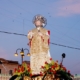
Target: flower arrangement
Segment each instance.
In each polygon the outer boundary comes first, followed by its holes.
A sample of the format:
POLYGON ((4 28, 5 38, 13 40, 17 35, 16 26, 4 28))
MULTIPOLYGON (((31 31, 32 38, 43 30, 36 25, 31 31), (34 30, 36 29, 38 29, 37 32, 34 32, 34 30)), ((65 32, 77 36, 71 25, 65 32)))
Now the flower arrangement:
POLYGON ((17 80, 19 80, 24 77, 27 76, 27 77, 31 77, 32 76, 32 72, 29 65, 27 65, 24 61, 21 66, 18 66, 17 70, 15 67, 14 71, 14 75, 18 75, 17 80))
POLYGON ((42 77, 42 80, 47 80, 48 78, 50 79, 50 78, 54 78, 55 79, 59 78, 59 79, 64 79, 64 80, 72 80, 72 78, 71 77, 74 77, 71 75, 70 71, 65 68, 63 65, 58 63, 58 61, 55 61, 52 58, 50 58, 50 63, 47 62, 45 62, 45 65, 44 66, 41 66, 41 71, 40 74, 37 74, 37 75, 32 75, 32 72, 29 65, 28 65, 24 61, 21 66, 18 66, 18 68, 17 69, 15 68, 15 70, 14 70, 14 75, 13 76, 16 76, 17 75, 17 77, 16 80, 21 80, 22 79, 22 80, 26 80, 27 77, 27 80, 31 80, 33 77, 44 76, 42 77), (25 78, 23 79, 23 78, 25 78), (54 77, 53 76, 54 76, 54 77), (29 79, 28 79, 29 78, 29 79))
MULTIPOLYGON (((49 63, 48 62, 45 62, 45 65, 41 67, 42 71, 40 73, 43 74, 44 76, 43 78, 45 78, 45 77, 47 74, 53 74, 56 79, 56 77, 62 78, 66 80, 71 80, 71 77, 74 77, 71 75, 69 70, 67 71, 67 69, 61 64, 58 63, 58 61, 53 61, 52 58, 50 58, 51 62, 49 63)), ((43 80, 44 80, 44 79, 43 80)))

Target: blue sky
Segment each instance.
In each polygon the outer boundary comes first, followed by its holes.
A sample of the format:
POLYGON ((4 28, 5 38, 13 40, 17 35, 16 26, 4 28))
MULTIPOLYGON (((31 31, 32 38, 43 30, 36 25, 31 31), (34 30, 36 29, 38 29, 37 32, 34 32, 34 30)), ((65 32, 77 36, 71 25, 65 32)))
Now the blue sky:
MULTIPOLYGON (((34 28, 36 28, 35 27, 32 22, 33 17, 37 14, 40 14, 47 18, 47 24, 46 29, 49 29, 51 31, 50 40, 52 42, 64 45, 69 46, 80 48, 80 0, 0 0, 0 31, 14 32, 17 33, 26 34, 27 36, 28 31, 34 28)), ((27 46, 28 41, 27 37, 14 35, 10 34, 8 34, 0 33, 0 57, 11 60, 15 60, 20 62, 21 60, 20 55, 17 57, 14 56, 16 49, 21 48, 28 48, 29 50, 29 46, 27 46)), ((80 50, 72 49, 65 47, 65 48, 60 46, 52 45, 51 43, 50 47, 50 51, 51 55, 54 60, 59 60, 60 63, 61 59, 61 55, 62 53, 66 53, 66 58, 65 58, 63 63, 67 68, 67 69, 71 70, 71 73, 76 74, 76 73, 80 73, 80 50)), ((29 60, 29 57, 25 56, 24 58, 24 60, 29 60)), ((25 55, 26 55, 27 51, 25 51, 25 55)))

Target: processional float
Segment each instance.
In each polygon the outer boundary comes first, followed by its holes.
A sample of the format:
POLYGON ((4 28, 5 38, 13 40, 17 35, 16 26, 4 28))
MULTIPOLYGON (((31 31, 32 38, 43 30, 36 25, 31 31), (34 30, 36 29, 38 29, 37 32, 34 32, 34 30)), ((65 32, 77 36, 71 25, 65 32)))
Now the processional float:
POLYGON ((67 71, 66 68, 62 65, 63 59, 64 57, 65 59, 65 55, 63 52, 62 57, 62 61, 59 65, 58 61, 55 61, 51 58, 50 53, 50 46, 49 48, 50 40, 50 30, 45 29, 45 27, 47 23, 46 17, 45 19, 44 17, 40 15, 36 15, 33 19, 33 23, 35 26, 35 28, 29 31, 27 37, 29 40, 29 44, 28 44, 30 48, 30 65, 27 65, 27 64, 23 62, 23 64, 19 67, 17 68, 19 69, 15 69, 15 73, 14 74, 11 78, 11 80, 12 80, 12 77, 15 77, 16 79, 17 80, 62 80, 60 79, 64 80, 62 79, 67 80, 72 80, 72 74, 71 76, 70 71, 67 71))

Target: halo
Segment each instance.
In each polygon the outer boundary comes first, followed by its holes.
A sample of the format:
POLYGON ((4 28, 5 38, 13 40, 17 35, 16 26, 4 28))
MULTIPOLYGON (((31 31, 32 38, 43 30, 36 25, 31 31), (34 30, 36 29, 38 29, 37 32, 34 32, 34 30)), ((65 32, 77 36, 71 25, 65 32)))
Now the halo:
POLYGON ((34 25, 36 20, 41 20, 42 18, 43 24, 42 24, 44 28, 47 24, 47 19, 42 16, 43 15, 38 14, 34 16, 32 21, 34 25))

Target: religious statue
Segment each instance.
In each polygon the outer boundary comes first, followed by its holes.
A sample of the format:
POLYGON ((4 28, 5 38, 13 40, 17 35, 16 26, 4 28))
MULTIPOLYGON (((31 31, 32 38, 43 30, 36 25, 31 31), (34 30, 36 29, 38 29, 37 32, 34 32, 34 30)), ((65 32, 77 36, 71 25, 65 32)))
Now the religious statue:
POLYGON ((32 74, 40 74, 41 70, 41 66, 44 66, 45 62, 49 62, 50 60, 49 44, 50 42, 50 31, 44 28, 44 26, 45 26, 47 22, 45 18, 44 17, 40 15, 36 15, 33 20, 33 24, 37 27, 35 28, 30 31, 29 32, 27 36, 29 40, 30 52, 30 66, 32 70, 32 74))

